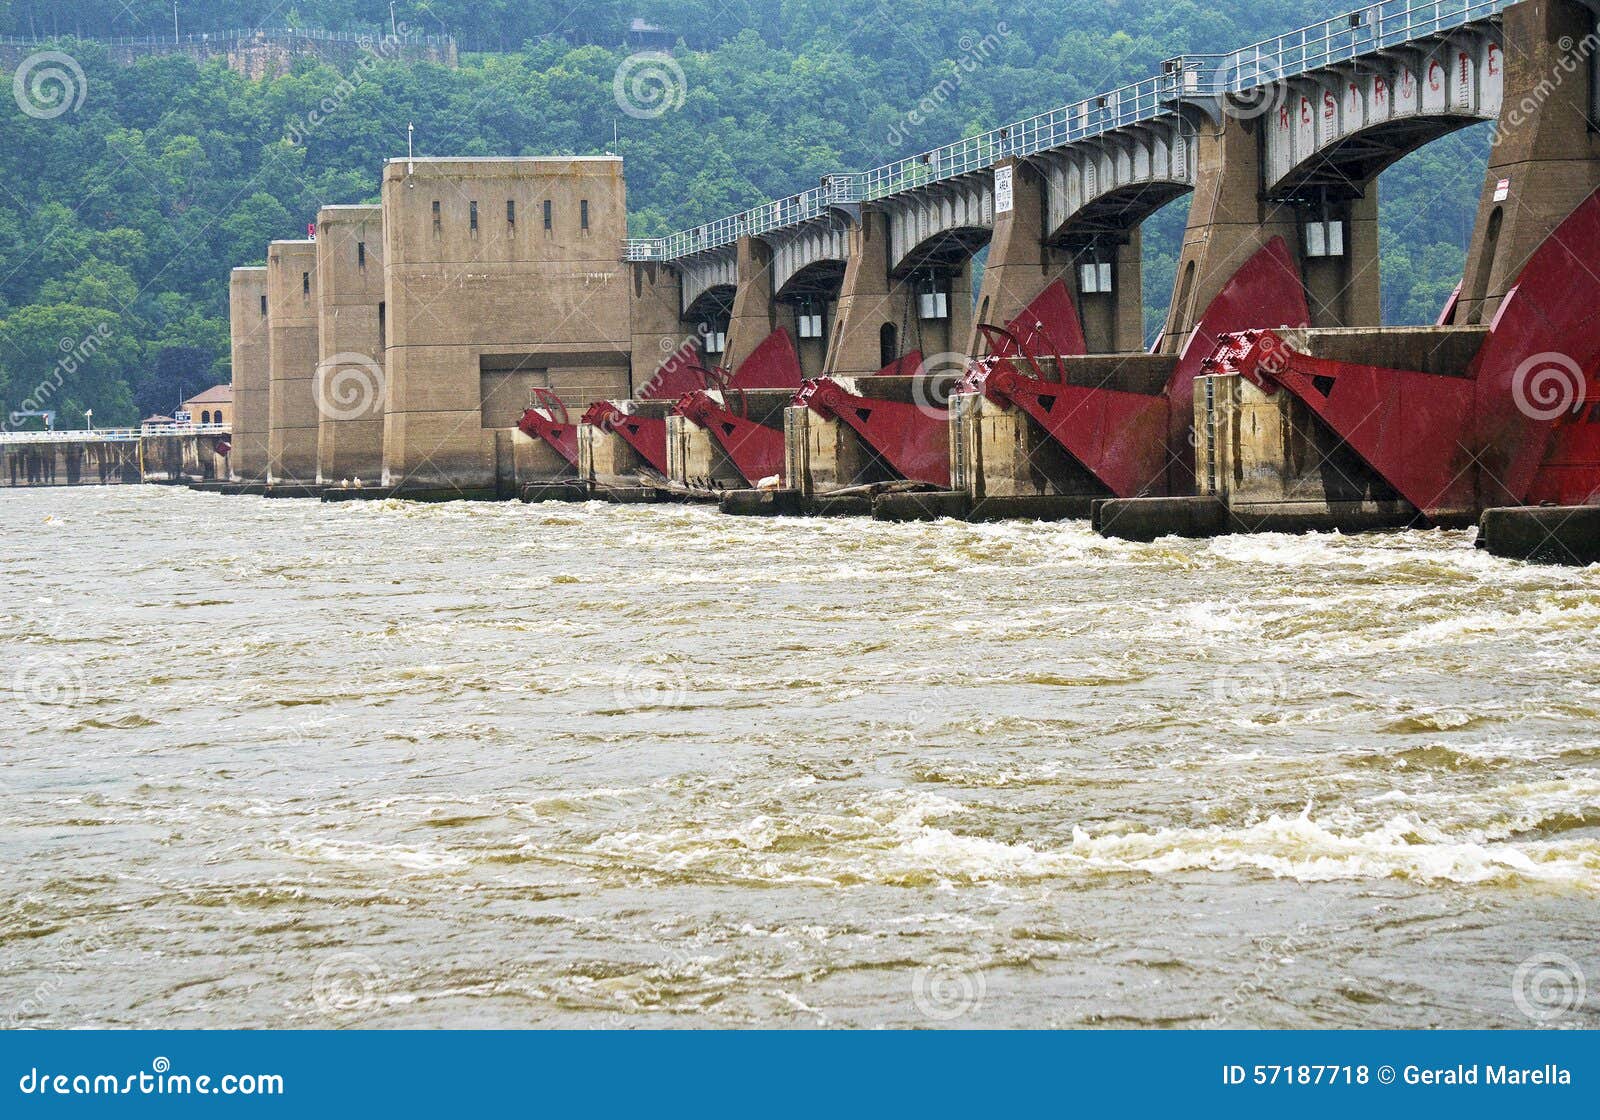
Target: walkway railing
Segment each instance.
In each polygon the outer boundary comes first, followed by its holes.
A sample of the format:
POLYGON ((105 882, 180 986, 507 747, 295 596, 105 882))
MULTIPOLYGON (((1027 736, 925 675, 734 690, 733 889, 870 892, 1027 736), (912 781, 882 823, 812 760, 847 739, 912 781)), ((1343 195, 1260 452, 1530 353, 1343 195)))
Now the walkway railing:
POLYGON ((150 425, 137 428, 125 428, 15 432, 0 432, 0 445, 31 444, 50 444, 80 442, 132 442, 148 436, 171 435, 175 436, 231 434, 231 426, 224 424, 174 424, 170 425, 150 425))
POLYGON ((1168 60, 1156 76, 864 172, 828 175, 820 187, 665 237, 628 240, 625 258, 631 261, 672 260, 733 244, 742 236, 763 234, 819 217, 835 204, 868 202, 987 168, 1004 157, 1034 155, 1125 127, 1170 116, 1183 100, 1242 92, 1357 57, 1439 35, 1492 17, 1519 0, 1386 0, 1226 54, 1185 56, 1168 60))

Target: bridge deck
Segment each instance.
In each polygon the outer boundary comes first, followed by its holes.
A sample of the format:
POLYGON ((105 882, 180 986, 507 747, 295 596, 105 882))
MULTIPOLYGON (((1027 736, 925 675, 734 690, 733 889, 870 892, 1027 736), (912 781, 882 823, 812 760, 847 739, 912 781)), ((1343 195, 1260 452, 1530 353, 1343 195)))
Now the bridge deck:
POLYGON ((1179 105, 1248 91, 1344 62, 1435 38, 1458 28, 1491 20, 1517 0, 1386 0, 1220 55, 1191 55, 1165 61, 1159 74, 1135 83, 866 171, 827 175, 820 186, 697 227, 658 238, 630 239, 626 244, 627 261, 672 261, 732 244, 744 235, 758 236, 809 222, 844 204, 870 202, 988 168, 1004 157, 1026 156, 1059 149, 1111 132, 1176 115, 1179 105))

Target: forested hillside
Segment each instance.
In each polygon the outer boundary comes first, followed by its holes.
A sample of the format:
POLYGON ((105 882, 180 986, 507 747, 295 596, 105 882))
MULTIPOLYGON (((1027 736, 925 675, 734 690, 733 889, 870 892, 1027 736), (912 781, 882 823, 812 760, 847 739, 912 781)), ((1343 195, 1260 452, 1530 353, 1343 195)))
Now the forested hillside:
MULTIPOLYGON (((320 204, 374 201, 380 160, 405 153, 407 122, 416 124, 418 154, 579 154, 613 150, 625 157, 633 233, 664 233, 813 185, 824 172, 865 168, 1140 78, 1172 54, 1224 50, 1344 10, 1345 4, 1097 0, 1014 5, 975 0, 735 0, 730 4, 666 0, 570 5, 519 0, 397 0, 394 18, 404 31, 455 35, 463 49, 460 69, 382 61, 341 70, 305 61, 279 80, 252 82, 220 66, 168 55, 116 66, 101 45, 73 37, 54 42, 83 72, 66 76, 74 105, 55 115, 23 111, 24 90, 0 112, 0 402, 8 411, 52 376, 61 382, 53 401, 69 425, 91 406, 97 423, 129 422, 228 375, 226 285, 232 265, 261 262, 268 239, 300 236, 320 204), (682 103, 655 117, 625 113, 614 88, 628 22, 637 17, 666 30, 683 73, 682 103), (99 339, 89 356, 74 357, 91 333, 99 339)), ((1384 310, 1389 322, 1431 321, 1458 276, 1481 180, 1487 136, 1481 127, 1446 138, 1396 166, 1382 179, 1384 310)), ((177 6, 183 34, 255 26, 301 26, 382 34, 390 26, 388 0, 186 0, 177 6)), ((0 34, 78 36, 172 35, 171 0, 0 0, 0 34)), ((1160 321, 1185 204, 1179 201, 1146 224, 1147 320, 1160 321)))

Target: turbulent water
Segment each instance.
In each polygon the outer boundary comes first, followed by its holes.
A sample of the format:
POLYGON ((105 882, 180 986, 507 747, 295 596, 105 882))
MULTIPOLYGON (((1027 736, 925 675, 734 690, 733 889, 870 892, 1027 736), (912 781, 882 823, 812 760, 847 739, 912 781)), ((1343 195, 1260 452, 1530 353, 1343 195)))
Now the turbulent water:
POLYGON ((1513 564, 1478 553, 1465 533, 1232 538, 1139 545, 1098 539, 1081 523, 921 524, 725 518, 704 507, 272 501, 138 487, 12 492, 0 497, 5 703, 0 742, 0 1026, 1596 1026, 1600 1018, 1600 571, 1513 564))

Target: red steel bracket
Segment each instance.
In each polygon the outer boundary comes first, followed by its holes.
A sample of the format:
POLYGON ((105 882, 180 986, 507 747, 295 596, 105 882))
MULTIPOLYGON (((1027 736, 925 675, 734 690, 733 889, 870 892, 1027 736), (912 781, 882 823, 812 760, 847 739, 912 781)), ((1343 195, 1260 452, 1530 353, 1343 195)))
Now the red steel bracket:
POLYGON ((802 380, 802 370, 793 340, 787 330, 780 328, 770 333, 739 365, 726 383, 740 389, 769 388, 798 388, 802 380))
POLYGON ((535 387, 532 391, 532 406, 524 411, 518 423, 519 429, 532 438, 543 440, 574 466, 578 463, 576 426, 569 422, 568 413, 564 403, 553 391, 544 387, 535 387))
POLYGON ((834 379, 825 377, 805 382, 794 403, 807 406, 824 418, 837 419, 849 426, 897 472, 909 480, 925 482, 948 490, 950 484, 948 411, 931 405, 872 399, 849 392, 834 379))
POLYGON ((624 413, 609 401, 600 401, 592 403, 579 423, 593 425, 608 433, 614 433, 623 439, 656 470, 664 476, 668 474, 665 419, 645 417, 624 413))
POLYGON ((1492 319, 1489 335, 1475 359, 1477 421, 1474 432, 1480 456, 1480 501, 1484 507, 1547 500, 1576 505, 1591 500, 1600 480, 1600 400, 1595 371, 1600 370, 1600 226, 1600 193, 1598 189, 1579 204, 1530 257, 1492 319))
POLYGON ((710 396, 706 390, 698 390, 681 396, 673 411, 709 431, 750 485, 755 485, 763 478, 782 474, 785 457, 784 433, 736 414, 710 396))
POLYGON ((1475 384, 1469 379, 1313 357, 1293 349, 1273 330, 1252 330, 1224 337, 1205 365, 1205 373, 1237 373, 1270 394, 1281 386, 1301 401, 1407 501, 1429 517, 1474 507, 1474 475, 1470 442, 1475 384))

